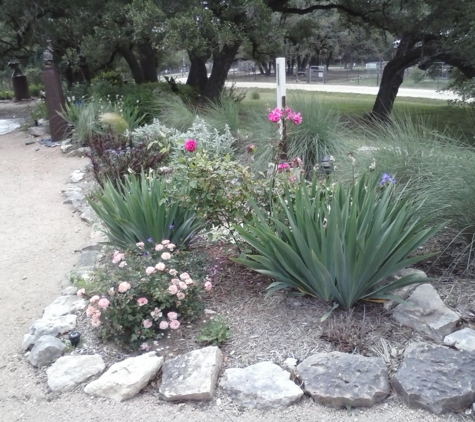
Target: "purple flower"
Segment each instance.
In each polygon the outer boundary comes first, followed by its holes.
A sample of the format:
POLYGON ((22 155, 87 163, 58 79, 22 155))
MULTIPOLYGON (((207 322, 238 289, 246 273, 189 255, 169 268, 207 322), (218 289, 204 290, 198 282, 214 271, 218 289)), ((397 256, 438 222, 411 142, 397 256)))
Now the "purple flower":
POLYGON ((169 227, 169 229, 173 229, 174 227, 174 226, 172 223, 169 227))
POLYGON ((396 179, 392 177, 388 174, 387 173, 383 173, 380 183, 380 186, 383 186, 392 183, 396 183, 396 179))
POLYGON ((153 243, 153 239, 152 238, 148 238, 147 241, 149 243, 153 243))

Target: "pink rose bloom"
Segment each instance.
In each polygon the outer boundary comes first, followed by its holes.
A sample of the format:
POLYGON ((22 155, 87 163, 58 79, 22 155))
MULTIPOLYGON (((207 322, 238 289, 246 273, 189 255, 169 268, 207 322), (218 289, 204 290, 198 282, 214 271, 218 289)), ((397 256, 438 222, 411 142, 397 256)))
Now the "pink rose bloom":
POLYGON ((251 154, 252 153, 256 150, 256 148, 255 144, 250 144, 246 146, 246 151, 251 154))
POLYGON ((85 293, 85 289, 83 288, 79 289, 77 292, 77 296, 82 297, 85 293))
POLYGON ((161 330, 165 330, 168 329, 169 325, 168 322, 164 321, 161 321, 159 325, 159 327, 161 330))
POLYGON ((137 299, 137 302, 139 306, 143 306, 147 304, 148 303, 148 299, 144 297, 137 299))
POLYGON ((184 282, 188 285, 192 284, 195 282, 190 278, 188 279, 184 282))
POLYGON ((269 120, 275 123, 279 122, 283 116, 283 112, 281 109, 277 108, 276 107, 268 116, 269 120))
POLYGON ((155 249, 156 251, 160 251, 164 249, 164 246, 160 244, 158 244, 155 246, 155 249))
POLYGON ((186 272, 185 272, 180 275, 180 279, 184 281, 190 278, 190 275, 186 272))
POLYGON ((169 272, 170 275, 175 276, 177 275, 177 271, 174 269, 170 269, 169 272))
POLYGON ((177 319, 178 318, 178 314, 175 312, 169 312, 167 315, 168 318, 172 321, 177 319))
POLYGON ((187 286, 186 282, 180 281, 179 284, 179 288, 182 290, 186 290, 188 286, 187 286))
POLYGON ((145 271, 147 275, 151 275, 152 274, 156 271, 155 267, 153 267, 149 266, 151 267, 147 267, 145 271))
POLYGON ((210 281, 206 281, 204 285, 204 289, 207 291, 208 291, 212 290, 213 286, 211 282, 210 281))
POLYGON ((161 244, 164 245, 168 245, 170 242, 170 240, 162 240, 161 244))
POLYGON ((112 287, 108 290, 108 294, 111 296, 114 296, 115 295, 115 291, 113 287, 112 287))
POLYGON ((146 351, 150 350, 150 345, 149 347, 148 343, 142 343, 140 347, 142 350, 146 351))
POLYGON ((278 165, 278 171, 280 172, 285 171, 290 169, 292 167, 287 163, 282 163, 278 165))
POLYGON ((289 119, 292 120, 294 124, 299 125, 301 124, 303 120, 301 114, 302 113, 292 113, 292 118, 289 119))
POLYGON ((169 243, 167 246, 167 248, 171 251, 173 251, 176 247, 176 245, 172 243, 169 243))
POLYGON ((294 183, 295 182, 297 181, 297 177, 294 175, 293 175, 289 177, 289 180, 294 183))
POLYGON ((126 282, 121 282, 118 287, 118 291, 121 293, 124 293, 128 291, 131 287, 130 283, 126 282))
POLYGON ((90 298, 90 303, 93 304, 97 303, 99 301, 100 297, 97 295, 95 295, 90 298))
POLYGON ((177 301, 176 304, 177 307, 181 305, 182 302, 181 301, 177 301))
POLYGON ((93 317, 91 316, 95 313, 96 309, 94 306, 91 305, 90 304, 86 310, 86 315, 89 317, 93 317))
POLYGON ((180 326, 180 322, 177 320, 172 320, 170 323, 170 328, 174 330, 178 329, 180 326))
POLYGON ((93 314, 92 317, 94 319, 99 319, 101 315, 101 312, 100 311, 96 309, 93 314))
POLYGON ((115 251, 114 254, 112 262, 116 264, 120 262, 120 261, 124 259, 125 255, 124 253, 120 253, 117 251, 115 251))
POLYGON ((123 262, 120 262, 119 267, 121 268, 125 268, 123 267, 127 266, 127 262, 125 261, 121 261, 123 262))
POLYGON ((164 260, 169 260, 171 258, 171 254, 167 252, 165 252, 161 254, 161 258, 164 260))
POLYGON ((173 278, 171 281, 171 283, 172 283, 178 286, 180 282, 181 281, 177 278, 173 278))
POLYGON ((175 295, 178 291, 178 287, 175 285, 170 285, 168 289, 169 293, 173 295, 175 295))
POLYGON ((185 143, 184 147, 186 151, 191 152, 195 151, 197 147, 197 143, 196 141, 192 139, 188 139, 185 143))
POLYGON ((144 249, 145 245, 144 242, 139 242, 135 244, 137 245, 136 246, 140 249, 144 249))
POLYGON ((179 292, 177 293, 177 297, 180 301, 181 300, 185 299, 185 294, 183 292, 179 292))
POLYGON ((109 300, 106 298, 101 298, 98 302, 98 306, 102 308, 103 309, 107 309, 110 304, 109 300))
POLYGON ((95 327, 99 327, 101 325, 101 321, 98 319, 91 319, 91 325, 95 327))
POLYGON ((145 329, 152 327, 153 323, 151 320, 147 319, 146 319, 142 321, 144 328, 147 328, 145 329))
POLYGON ((160 262, 161 263, 159 263, 154 267, 159 271, 164 271, 166 267, 164 263, 160 262))

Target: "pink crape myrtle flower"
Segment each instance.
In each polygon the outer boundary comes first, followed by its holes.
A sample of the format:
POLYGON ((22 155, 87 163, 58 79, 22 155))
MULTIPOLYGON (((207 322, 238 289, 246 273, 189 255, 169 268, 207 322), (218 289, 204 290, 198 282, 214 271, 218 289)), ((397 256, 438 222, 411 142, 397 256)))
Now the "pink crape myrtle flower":
POLYGON ((152 327, 153 323, 151 320, 147 319, 145 319, 145 321, 144 319, 142 323, 144 327, 144 328, 148 329, 148 328, 152 327))
POLYGON ((144 297, 137 299, 137 302, 139 306, 143 306, 147 304, 148 304, 148 299, 144 297))
POLYGON ((195 151, 197 147, 197 142, 193 139, 188 139, 185 143, 184 147, 186 151, 191 152, 195 151))
POLYGON ((169 325, 167 321, 161 321, 159 325, 159 327, 161 330, 165 330, 168 329, 169 325))
POLYGON ((174 330, 178 329, 180 326, 180 322, 177 320, 172 320, 170 323, 170 328, 174 330))
POLYGON ((123 282, 118 285, 118 290, 120 293, 124 293, 128 291, 131 287, 130 283, 126 282, 123 282))
POLYGON ((204 288, 207 292, 208 291, 212 290, 213 286, 211 282, 210 281, 206 281, 204 284, 204 288))
POLYGON ((102 308, 103 309, 107 309, 110 304, 110 301, 106 298, 101 298, 98 302, 98 306, 102 308))
POLYGON ((156 273, 156 268, 154 267, 149 266, 151 267, 147 267, 145 271, 147 275, 150 275, 154 273, 155 271, 156 273))
POLYGON ((167 315, 168 318, 172 321, 177 319, 178 318, 178 314, 175 312, 169 312, 167 315))

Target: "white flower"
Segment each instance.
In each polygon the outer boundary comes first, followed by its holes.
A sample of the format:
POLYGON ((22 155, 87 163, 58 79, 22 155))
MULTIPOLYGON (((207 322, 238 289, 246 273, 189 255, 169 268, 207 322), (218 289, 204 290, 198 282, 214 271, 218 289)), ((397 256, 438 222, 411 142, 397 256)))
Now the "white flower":
POLYGON ((171 258, 171 254, 167 252, 165 252, 161 254, 161 258, 164 260, 169 260, 171 258))

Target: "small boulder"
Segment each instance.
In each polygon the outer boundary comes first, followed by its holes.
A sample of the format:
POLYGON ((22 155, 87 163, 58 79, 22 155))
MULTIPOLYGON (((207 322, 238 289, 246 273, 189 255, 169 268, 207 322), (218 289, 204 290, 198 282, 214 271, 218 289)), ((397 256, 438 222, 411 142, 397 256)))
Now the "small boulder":
POLYGON ((44 136, 47 132, 47 128, 42 126, 33 126, 28 128, 28 132, 33 136, 37 137, 44 136))
POLYGON ((158 357, 155 352, 150 352, 139 356, 130 358, 113 365, 98 379, 86 385, 84 391, 88 394, 110 398, 119 402, 134 397, 142 389, 147 385, 149 381, 155 377, 162 366, 163 362, 163 357, 158 357))
POLYGON ((461 330, 455 332, 449 335, 444 338, 444 344, 449 346, 454 347, 459 350, 463 350, 471 352, 475 352, 475 330, 467 327, 461 330))
MULTIPOLYGON (((394 282, 408 275, 412 275, 413 274, 418 276, 422 279, 427 279, 427 275, 424 271, 412 268, 405 268, 388 277, 386 281, 394 282)), ((420 284, 412 284, 395 290, 391 293, 395 296, 397 296, 404 300, 406 300, 420 284)), ((383 309, 388 312, 394 309, 400 302, 389 300, 383 304, 383 309)))
POLYGON ((434 287, 429 284, 423 284, 415 289, 411 296, 407 300, 407 304, 401 304, 396 307, 393 312, 393 316, 400 324, 411 327, 417 331, 424 333, 435 340, 443 340, 444 337, 454 331, 459 320, 459 316, 454 312, 445 306, 434 287))
POLYGON ((246 368, 232 368, 225 370, 219 386, 234 400, 239 404, 246 407, 262 409, 276 409, 286 407, 300 400, 304 393, 294 382, 290 380, 290 373, 271 362, 262 362, 250 366, 246 368))
POLYGON ((71 175, 71 183, 77 183, 82 180, 84 179, 85 174, 83 171, 79 170, 75 170, 71 175))
POLYGON ((297 372, 300 378, 304 383, 304 389, 317 403, 339 408, 348 406, 355 407, 368 407, 383 400, 389 393, 389 384, 387 368, 382 358, 361 356, 337 352, 330 353, 318 353, 309 357, 297 366, 297 372))
POLYGON ((101 356, 96 354, 97 355, 72 355, 60 357, 51 367, 47 369, 48 385, 52 391, 59 392, 67 391, 71 390, 79 384, 86 381, 95 375, 101 373, 105 368, 105 364, 101 356))
POLYGON ((69 286, 62 290, 61 294, 65 296, 70 295, 76 295, 78 290, 78 288, 74 286, 69 286))
POLYGON ((46 307, 43 315, 43 319, 53 319, 60 316, 70 314, 85 309, 88 303, 87 301, 82 298, 76 296, 72 296, 62 296, 58 297, 55 301, 46 307))
POLYGON ((38 319, 30 328, 30 333, 25 335, 22 346, 22 350, 26 350, 33 346, 38 339, 43 336, 48 335, 55 337, 59 334, 64 334, 74 329, 76 325, 77 315, 69 314, 54 318, 38 319))
POLYGON ((35 344, 28 357, 29 362, 36 367, 41 367, 49 363, 54 361, 60 357, 63 353, 66 347, 58 338, 49 335, 45 335, 38 339, 35 344))
POLYGON ((215 346, 210 346, 202 349, 195 350, 167 361, 163 366, 162 383, 160 387, 160 393, 164 400, 169 401, 198 400, 210 400, 214 395, 216 384, 223 362, 223 355, 219 348, 215 346))
POLYGON ((416 343, 410 345, 406 348, 402 362, 396 374, 391 381, 392 386, 401 396, 407 406, 425 409, 437 414, 451 411, 460 412, 469 407, 475 402, 475 354, 467 351, 459 351, 442 346, 425 343, 416 343))

